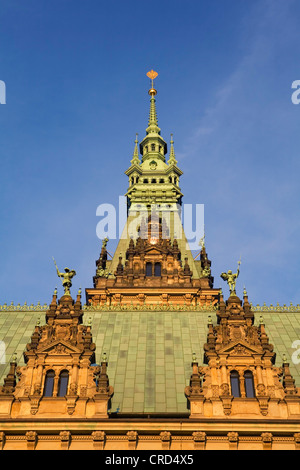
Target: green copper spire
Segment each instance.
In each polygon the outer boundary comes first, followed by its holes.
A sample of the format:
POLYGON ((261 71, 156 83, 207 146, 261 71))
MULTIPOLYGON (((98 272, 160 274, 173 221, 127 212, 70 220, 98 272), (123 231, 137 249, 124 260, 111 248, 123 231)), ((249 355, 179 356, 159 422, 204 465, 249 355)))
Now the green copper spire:
POLYGON ((158 73, 152 70, 146 74, 151 80, 151 87, 148 92, 150 96, 150 111, 149 115, 148 126, 146 129, 146 135, 140 144, 140 152, 142 155, 142 162, 148 159, 155 160, 153 161, 161 160, 165 163, 165 155, 167 152, 167 144, 161 136, 161 131, 158 125, 156 106, 156 101, 155 96, 157 95, 157 91, 154 87, 153 80, 157 77, 158 73))
POLYGON ((161 134, 158 124, 156 108, 156 99, 157 91, 154 87, 153 80, 157 77, 158 73, 152 70, 146 74, 151 80, 151 86, 148 92, 150 96, 150 110, 148 124, 146 131, 146 135, 138 145, 138 139, 136 138, 134 152, 130 166, 125 173, 128 177, 129 181, 129 185, 127 193, 128 210, 135 210, 143 205, 149 207, 153 204, 159 204, 165 207, 176 209, 178 204, 181 205, 182 194, 179 183, 182 172, 177 166, 177 162, 175 157, 173 137, 171 134, 171 141, 170 154, 168 162, 166 161, 167 145, 161 134))

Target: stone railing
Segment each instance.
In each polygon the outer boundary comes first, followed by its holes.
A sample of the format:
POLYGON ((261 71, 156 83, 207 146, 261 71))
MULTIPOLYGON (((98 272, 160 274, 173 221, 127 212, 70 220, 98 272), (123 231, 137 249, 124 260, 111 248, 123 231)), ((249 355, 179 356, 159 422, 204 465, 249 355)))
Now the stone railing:
POLYGON ((3 311, 46 311, 49 307, 49 305, 45 303, 45 304, 41 305, 39 301, 36 305, 32 304, 28 305, 25 301, 24 305, 19 304, 19 303, 15 305, 12 301, 10 305, 5 303, 2 305, 0 305, 0 312, 3 311))
POLYGON ((289 306, 285 304, 281 307, 278 302, 275 306, 271 304, 269 306, 265 303, 262 305, 257 304, 255 307, 252 303, 250 303, 252 311, 262 311, 269 312, 267 311, 279 312, 300 312, 300 304, 294 305, 291 302, 289 306))

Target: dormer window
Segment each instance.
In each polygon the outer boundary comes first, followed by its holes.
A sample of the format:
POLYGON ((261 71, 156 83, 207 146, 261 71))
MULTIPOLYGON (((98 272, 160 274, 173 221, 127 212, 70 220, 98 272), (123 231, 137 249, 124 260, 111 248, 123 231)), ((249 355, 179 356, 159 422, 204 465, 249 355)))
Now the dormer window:
POLYGON ((147 262, 146 265, 146 277, 151 277, 155 276, 156 277, 160 277, 161 275, 161 263, 159 262, 154 263, 150 262, 147 262))

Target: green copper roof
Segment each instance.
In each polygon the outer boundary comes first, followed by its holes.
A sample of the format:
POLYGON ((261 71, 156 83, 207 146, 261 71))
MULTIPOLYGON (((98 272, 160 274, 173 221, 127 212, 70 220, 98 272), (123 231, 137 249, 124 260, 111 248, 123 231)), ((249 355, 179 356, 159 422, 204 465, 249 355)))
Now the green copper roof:
MULTIPOLYGON (((108 359, 108 371, 110 383, 116 391, 112 399, 112 411, 133 412, 187 412, 185 395, 184 388, 188 383, 191 373, 192 354, 195 353, 200 365, 203 358, 203 345, 206 341, 208 316, 211 315, 215 324, 216 320, 215 312, 209 311, 160 310, 156 311, 145 310, 127 311, 109 310, 94 310, 87 308, 84 317, 84 324, 91 318, 93 339, 96 345, 96 361, 100 361, 103 352, 106 352, 108 359)), ((300 386, 300 365, 293 364, 291 356, 295 351, 291 344, 300 337, 300 310, 295 308, 282 311, 260 311, 256 313, 256 325, 262 314, 267 332, 277 354, 276 365, 282 366, 282 354, 286 354, 296 385, 300 386)), ((45 310, 32 310, 26 308, 22 310, 0 310, 0 327, 1 337, 6 346, 6 358, 8 363, 15 350, 17 352, 19 365, 23 365, 22 354, 31 335, 38 318, 44 323, 45 310)), ((8 364, 0 364, 1 384, 8 370, 8 364)))

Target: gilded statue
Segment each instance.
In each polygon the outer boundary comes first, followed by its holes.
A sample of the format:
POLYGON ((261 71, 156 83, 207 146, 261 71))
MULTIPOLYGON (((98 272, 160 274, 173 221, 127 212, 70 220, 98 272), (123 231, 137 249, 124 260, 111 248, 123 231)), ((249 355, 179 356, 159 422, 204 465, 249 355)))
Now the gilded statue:
POLYGON ((107 237, 105 237, 102 242, 102 248, 106 248, 107 244, 109 240, 109 238, 107 237))
POLYGON ((62 280, 62 284, 64 289, 64 295, 71 295, 70 292, 70 288, 72 285, 71 279, 76 275, 76 271, 74 270, 70 270, 70 269, 66 267, 64 273, 60 272, 54 259, 53 257, 53 259, 54 263, 56 267, 58 278, 59 276, 62 280))
POLYGON ((236 295, 236 281, 239 275, 241 261, 238 261, 238 266, 237 271, 238 272, 234 273, 230 270, 229 269, 227 273, 223 273, 219 276, 225 281, 227 281, 230 291, 230 295, 236 295))

